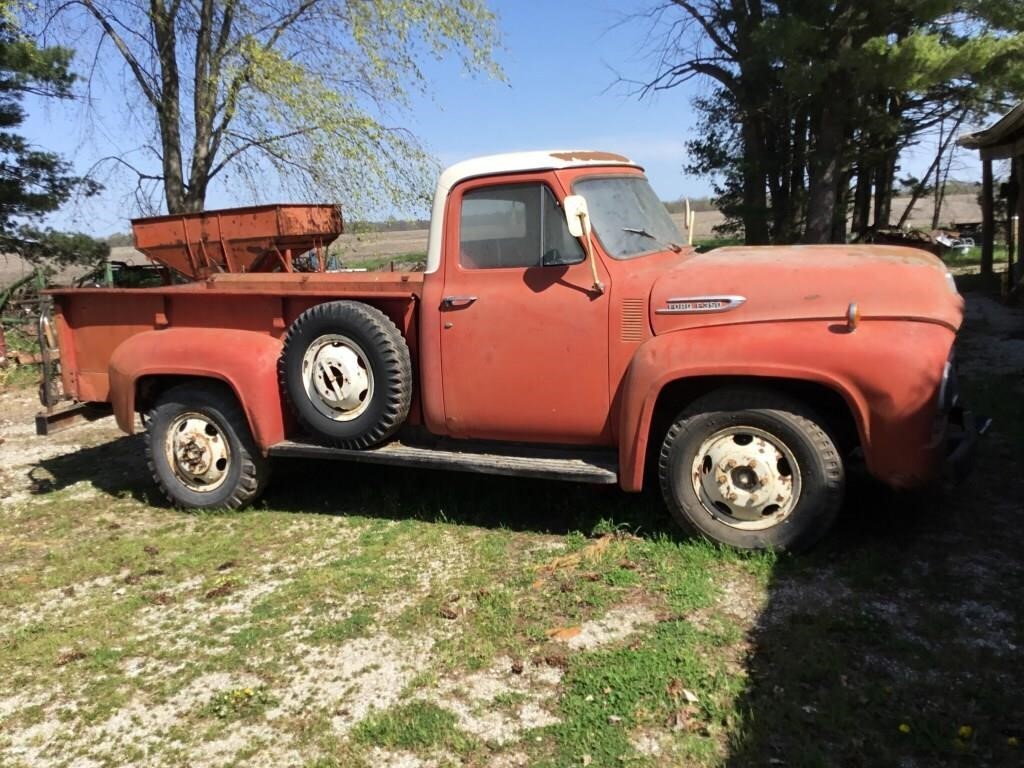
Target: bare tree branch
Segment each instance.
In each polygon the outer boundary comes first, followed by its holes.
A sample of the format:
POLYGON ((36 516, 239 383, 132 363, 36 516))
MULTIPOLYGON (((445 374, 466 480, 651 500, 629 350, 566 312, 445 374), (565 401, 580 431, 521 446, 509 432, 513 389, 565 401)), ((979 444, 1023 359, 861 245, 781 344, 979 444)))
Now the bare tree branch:
POLYGON ((160 95, 149 79, 149 74, 143 68, 129 47, 117 32, 107 18, 96 6, 92 0, 79 0, 84 7, 94 16, 103 29, 107 37, 112 40, 131 70, 148 101, 156 108, 160 109, 160 95))

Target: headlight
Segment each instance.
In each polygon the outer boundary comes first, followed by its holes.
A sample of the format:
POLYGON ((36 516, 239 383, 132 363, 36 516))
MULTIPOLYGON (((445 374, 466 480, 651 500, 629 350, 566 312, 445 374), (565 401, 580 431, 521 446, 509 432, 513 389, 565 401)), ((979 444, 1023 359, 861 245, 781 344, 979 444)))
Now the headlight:
POLYGON ((951 350, 944 367, 936 401, 936 409, 932 431, 932 446, 938 445, 944 439, 950 411, 957 406, 959 399, 959 387, 957 373, 957 365, 955 355, 955 350, 951 350))
POLYGON ((959 389, 957 373, 957 366, 955 356, 955 351, 951 351, 944 368, 939 390, 937 404, 940 412, 946 413, 957 405, 959 398, 959 389))
POLYGON ((959 295, 957 286, 954 277, 951 272, 946 271, 945 276, 946 282, 952 293, 959 295))

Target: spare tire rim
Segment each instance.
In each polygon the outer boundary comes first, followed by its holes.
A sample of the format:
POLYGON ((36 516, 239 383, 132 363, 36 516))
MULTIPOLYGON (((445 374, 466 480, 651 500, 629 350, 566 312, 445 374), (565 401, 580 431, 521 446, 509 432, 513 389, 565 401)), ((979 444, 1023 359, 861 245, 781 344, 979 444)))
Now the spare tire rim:
POLYGON ((319 337, 307 348, 302 361, 303 386, 310 401, 319 413, 334 421, 350 421, 363 414, 372 400, 374 389, 374 377, 366 355, 360 346, 346 336, 331 334, 319 337))
POLYGON ((705 511, 718 521, 735 528, 745 530, 762 530, 783 522, 795 509, 801 494, 801 473, 794 455, 787 445, 776 436, 757 428, 745 426, 736 426, 718 431, 703 441, 694 458, 691 475, 693 488, 705 511))
POLYGON ((176 417, 169 426, 165 441, 165 454, 168 462, 180 482, 192 491, 206 493, 216 490, 226 481, 231 462, 231 449, 228 441, 218 424, 207 415, 196 412, 187 412, 176 417))

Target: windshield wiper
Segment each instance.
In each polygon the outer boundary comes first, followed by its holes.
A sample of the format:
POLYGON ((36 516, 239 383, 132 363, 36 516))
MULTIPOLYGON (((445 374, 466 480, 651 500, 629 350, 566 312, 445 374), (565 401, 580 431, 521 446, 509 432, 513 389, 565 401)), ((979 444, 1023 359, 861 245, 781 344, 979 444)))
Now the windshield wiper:
POLYGON ((682 250, 681 246, 675 243, 663 241, 647 231, 646 229, 634 227, 621 227, 622 231, 651 239, 658 243, 667 247, 672 251, 679 254, 682 250))

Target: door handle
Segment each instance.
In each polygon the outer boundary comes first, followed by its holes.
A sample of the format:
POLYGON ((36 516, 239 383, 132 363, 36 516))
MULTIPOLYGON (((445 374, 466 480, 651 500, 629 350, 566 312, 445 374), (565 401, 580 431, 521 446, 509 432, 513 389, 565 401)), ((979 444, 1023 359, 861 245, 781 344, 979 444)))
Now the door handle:
POLYGON ((447 296, 442 299, 442 308, 449 309, 467 307, 477 301, 477 296, 447 296))

